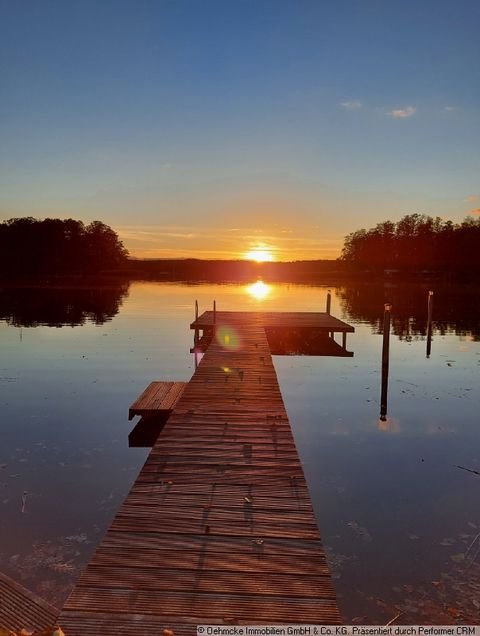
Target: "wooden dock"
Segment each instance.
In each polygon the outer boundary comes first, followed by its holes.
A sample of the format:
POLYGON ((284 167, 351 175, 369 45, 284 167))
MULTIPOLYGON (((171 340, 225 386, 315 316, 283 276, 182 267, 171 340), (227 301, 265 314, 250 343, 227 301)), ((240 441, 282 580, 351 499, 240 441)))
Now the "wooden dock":
POLYGON ((245 325, 254 320, 258 326, 265 328, 299 329, 304 328, 320 330, 326 333, 334 332, 347 333, 354 333, 354 327, 325 312, 247 312, 225 311, 206 311, 191 324, 191 329, 205 329, 220 325, 245 325))
MULTIPOLYGON (((269 624, 302 623, 341 624, 340 616, 305 479, 282 398, 265 333, 265 314, 216 312, 215 326, 206 313, 191 326, 213 328, 216 334, 197 369, 182 394, 139 475, 93 557, 64 606, 58 621, 68 636, 151 633, 160 634, 171 628, 176 636, 195 634, 197 624, 269 624)), ((331 316, 323 321, 326 330, 342 326, 331 316)), ((345 332, 354 330, 343 322, 345 332)))
MULTIPOLYGON (((353 352, 347 351, 347 334, 354 332, 354 328, 350 325, 325 312, 256 312, 256 320, 265 330, 270 351, 274 355, 311 355, 353 357, 353 352), (335 333, 340 333, 342 337, 341 345, 335 341, 335 333)), ((212 340, 214 328, 218 325, 224 330, 228 338, 231 334, 225 326, 235 329, 236 324, 242 325, 248 322, 254 314, 250 312, 206 311, 191 324, 191 329, 195 330, 194 346, 191 350, 192 353, 202 353, 207 350, 212 340)))
POLYGON ((55 608, 32 592, 2 573, 0 573, 0 628, 18 631, 24 629, 29 631, 34 630, 41 630, 55 625, 59 610, 55 608))

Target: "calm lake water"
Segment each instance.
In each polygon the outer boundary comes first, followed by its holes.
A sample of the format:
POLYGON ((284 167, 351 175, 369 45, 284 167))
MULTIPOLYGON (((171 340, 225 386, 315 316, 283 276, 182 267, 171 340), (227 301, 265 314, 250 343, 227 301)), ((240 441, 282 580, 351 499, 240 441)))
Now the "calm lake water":
MULTIPOLYGON (((347 348, 355 353, 353 358, 276 356, 274 361, 336 585, 340 608, 346 622, 385 623, 401 613, 398 623, 474 623, 480 621, 480 476, 458 466, 480 473, 480 313, 478 289, 435 285, 434 328, 431 356, 426 358, 426 308, 428 285, 395 285, 346 285, 332 290, 332 314, 354 325, 357 332, 349 334, 347 348), (379 420, 381 338, 380 328, 384 301, 393 302, 388 421, 379 420)), ((152 379, 188 380, 194 371, 190 325, 195 298, 201 310, 210 309, 215 298, 219 309, 324 311, 327 287, 292 285, 196 285, 135 282, 129 285, 91 289, 0 290, 0 569, 53 602, 61 605, 129 490, 149 450, 128 447, 128 406, 152 379)))

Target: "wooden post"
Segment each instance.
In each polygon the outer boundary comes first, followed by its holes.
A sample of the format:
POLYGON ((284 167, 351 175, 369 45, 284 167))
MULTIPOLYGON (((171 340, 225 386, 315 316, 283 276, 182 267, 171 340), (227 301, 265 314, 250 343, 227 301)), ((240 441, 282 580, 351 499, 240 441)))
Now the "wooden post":
POLYGON ((426 353, 426 357, 429 358, 431 353, 432 329, 433 302, 433 298, 434 292, 430 290, 428 293, 427 321, 427 340, 426 353))
MULTIPOLYGON (((197 326, 195 326, 194 335, 194 347, 196 346, 199 340, 199 330, 197 326)), ((195 300, 195 323, 198 319, 198 300, 195 300)), ((197 367, 197 363, 195 367, 196 369, 197 367)))
POLYGON ((382 421, 386 421, 388 395, 389 354, 390 327, 391 317, 391 304, 387 303, 384 306, 383 344, 382 349, 382 375, 380 408, 380 418, 382 421))
POLYGON ((342 332, 342 347, 345 351, 346 350, 347 336, 347 332, 343 331, 345 332, 342 332))
POLYGON ((214 300, 213 303, 213 323, 215 326, 216 322, 216 300, 214 300))
POLYGON ((326 313, 329 314, 330 314, 331 310, 331 290, 328 290, 327 296, 326 299, 326 313))

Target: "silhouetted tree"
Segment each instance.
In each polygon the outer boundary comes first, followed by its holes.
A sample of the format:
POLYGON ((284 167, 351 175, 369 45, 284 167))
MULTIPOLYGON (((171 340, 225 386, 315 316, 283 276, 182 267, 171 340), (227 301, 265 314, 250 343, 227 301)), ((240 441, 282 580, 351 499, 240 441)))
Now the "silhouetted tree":
POLYGON ((359 266, 373 270, 380 270, 393 268, 405 271, 438 270, 460 272, 464 274, 478 272, 480 268, 480 218, 467 217, 461 224, 454 224, 450 221, 419 214, 405 215, 397 224, 387 221, 368 230, 362 229, 349 234, 345 239, 341 260, 359 266))
POLYGON ((0 276, 26 276, 51 274, 90 273, 97 273, 108 270, 116 270, 126 261, 128 253, 114 231, 110 227, 99 221, 95 221, 86 226, 80 221, 72 219, 50 219, 38 220, 31 217, 10 219, 0 224, 0 276))

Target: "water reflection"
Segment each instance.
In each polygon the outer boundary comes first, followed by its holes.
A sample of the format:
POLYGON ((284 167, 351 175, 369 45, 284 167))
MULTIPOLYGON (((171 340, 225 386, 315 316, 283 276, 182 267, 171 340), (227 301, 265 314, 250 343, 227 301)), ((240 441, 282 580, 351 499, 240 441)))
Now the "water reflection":
POLYGON ((33 327, 42 325, 51 327, 72 326, 78 326, 90 322, 99 325, 109 321, 118 313, 124 299, 128 295, 129 283, 123 282, 115 282, 103 287, 44 287, 0 288, 0 319, 12 326, 21 327, 33 327))
MULTIPOLYGON (((390 302, 394 307, 392 314, 392 332, 402 340, 411 341, 428 337, 428 303, 430 286, 409 284, 373 284, 363 284, 347 285, 337 288, 337 293, 343 312, 354 319, 370 323, 377 333, 381 333, 383 325, 383 303, 390 302)), ((475 341, 480 341, 480 294, 470 286, 451 284, 444 284, 435 289, 435 307, 432 313, 431 334, 444 335, 450 333, 458 335, 471 335, 475 341)))
POLYGON ((328 356, 353 357, 354 354, 338 343, 330 335, 314 329, 295 329, 273 328, 266 328, 266 333, 269 346, 272 355, 303 356, 328 356))
POLYGON ((257 300, 261 301, 265 299, 271 293, 272 289, 272 285, 264 283, 262 280, 258 280, 258 281, 245 287, 245 291, 251 296, 257 300))
MULTIPOLYGON (((471 544, 480 531, 478 504, 480 430, 478 426, 480 350, 479 295, 475 289, 450 285, 436 286, 431 360, 425 360, 428 286, 374 284, 332 288, 332 315, 357 325, 351 341, 356 357, 349 361, 334 357, 276 357, 275 366, 322 534, 345 622, 385 623, 402 610, 404 623, 456 621, 444 608, 458 608, 464 620, 478 618, 480 563, 471 544), (381 328, 385 301, 392 302, 392 332, 389 398, 389 416, 379 421, 381 328)), ((153 377, 190 379, 194 363, 187 351, 191 338, 192 302, 197 297, 201 307, 210 307, 214 297, 222 309, 324 311, 327 286, 274 285, 261 304, 239 284, 226 286, 133 283, 128 292, 104 290, 111 301, 79 299, 84 292, 73 289, 69 303, 78 308, 56 311, 22 291, 23 305, 0 292, 0 315, 12 325, 71 324, 74 312, 84 321, 109 319, 120 308, 117 318, 100 329, 25 329, 22 347, 18 342, 18 330, 0 324, 0 404, 2 408, 0 459, 1 569, 60 606, 128 492, 148 454, 145 448, 128 448, 127 407, 153 377), (24 514, 22 495, 29 492, 24 514)), ((292 353, 302 351, 297 341, 282 342, 292 353)), ((131 437, 131 445, 145 445, 149 440, 131 437)))
POLYGON ((383 432, 394 433, 400 433, 400 425, 398 419, 390 417, 381 417, 376 423, 378 430, 383 432))

